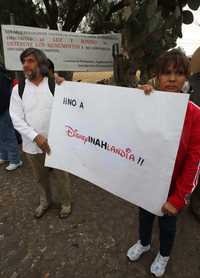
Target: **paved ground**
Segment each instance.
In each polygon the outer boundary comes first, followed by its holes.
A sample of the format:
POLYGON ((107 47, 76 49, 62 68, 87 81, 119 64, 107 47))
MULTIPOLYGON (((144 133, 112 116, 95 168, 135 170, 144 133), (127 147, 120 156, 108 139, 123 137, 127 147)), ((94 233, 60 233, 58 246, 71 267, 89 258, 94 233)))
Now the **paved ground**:
MULTIPOLYGON (((57 215, 59 211, 55 208, 50 210, 40 221, 33 218, 33 211, 37 204, 38 200, 37 190, 28 164, 24 159, 24 167, 8 174, 1 165, 0 170, 0 278, 145 278, 149 277, 149 266, 158 249, 157 230, 156 228, 153 239, 153 247, 150 253, 146 254, 138 263, 130 263, 125 256, 128 248, 137 238, 137 209, 132 205, 78 178, 73 177, 73 212, 67 220, 60 220, 57 215)), ((187 209, 179 218, 176 245, 165 278, 200 278, 200 226, 187 209)))

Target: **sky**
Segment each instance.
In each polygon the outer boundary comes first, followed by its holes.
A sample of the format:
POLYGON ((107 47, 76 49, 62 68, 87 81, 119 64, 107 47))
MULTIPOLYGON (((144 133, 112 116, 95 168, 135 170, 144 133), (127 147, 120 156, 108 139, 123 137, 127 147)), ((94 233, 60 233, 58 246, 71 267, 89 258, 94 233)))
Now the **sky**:
MULTIPOLYGON (((200 9, 196 10, 198 11, 192 11, 192 12, 194 16, 194 21, 192 24, 188 25, 183 24, 182 27, 183 38, 177 40, 177 45, 183 48, 188 56, 191 56, 198 47, 200 47, 200 9), (198 25, 199 23, 199 27, 198 25)), ((186 9, 188 9, 187 6, 186 9)))

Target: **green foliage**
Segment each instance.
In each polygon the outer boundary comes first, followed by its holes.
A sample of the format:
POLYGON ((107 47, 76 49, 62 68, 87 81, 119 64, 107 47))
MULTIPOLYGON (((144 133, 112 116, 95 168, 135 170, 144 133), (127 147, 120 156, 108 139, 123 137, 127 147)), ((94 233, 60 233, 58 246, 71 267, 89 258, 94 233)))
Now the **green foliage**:
POLYGON ((178 37, 182 37, 182 23, 191 24, 194 18, 192 12, 188 10, 183 10, 187 3, 191 8, 195 9, 200 6, 200 0, 195 1, 157 0, 150 0, 148 1, 136 1, 137 9, 133 10, 131 15, 125 24, 124 35, 124 44, 129 54, 132 63, 142 70, 142 76, 144 80, 149 78, 153 71, 155 61, 157 57, 165 51, 176 46, 176 41, 178 37))
POLYGON ((149 19, 154 16, 157 11, 158 4, 158 0, 154 0, 152 1, 148 1, 146 8, 146 13, 145 13, 148 19, 149 19))
POLYGON ((32 0, 19 0, 15 1, 9 0, 3 1, 5 0, 0 0, 0 23, 3 24, 9 24, 10 22, 10 13, 13 13, 15 17, 15 24, 21 25, 34 26, 47 27, 47 25, 45 22, 45 15, 42 9, 37 3, 33 3, 32 0))
POLYGON ((197 10, 200 6, 200 0, 188 0, 187 3, 190 9, 195 10, 197 10))
POLYGON ((182 19, 184 24, 191 24, 193 22, 194 18, 192 12, 188 11, 190 10, 186 10, 184 11, 183 11, 182 15, 182 19))

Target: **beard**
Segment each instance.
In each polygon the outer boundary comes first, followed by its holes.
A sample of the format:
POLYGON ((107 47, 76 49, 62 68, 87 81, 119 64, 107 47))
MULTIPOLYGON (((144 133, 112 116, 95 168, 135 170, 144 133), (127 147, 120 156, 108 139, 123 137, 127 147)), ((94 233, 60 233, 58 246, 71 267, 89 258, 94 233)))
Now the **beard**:
POLYGON ((34 69, 29 72, 25 73, 25 78, 26 78, 30 81, 32 81, 36 79, 38 79, 36 78, 40 75, 40 71, 39 68, 35 68, 37 69, 34 69))

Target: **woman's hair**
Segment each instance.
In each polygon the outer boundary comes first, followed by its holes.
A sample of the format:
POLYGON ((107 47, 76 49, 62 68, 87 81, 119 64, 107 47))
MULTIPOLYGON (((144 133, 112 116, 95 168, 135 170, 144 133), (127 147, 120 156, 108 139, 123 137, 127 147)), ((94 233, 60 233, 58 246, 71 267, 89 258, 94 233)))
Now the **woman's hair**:
POLYGON ((40 71, 43 76, 47 76, 48 74, 48 67, 49 65, 47 57, 44 52, 39 49, 33 48, 27 48, 21 53, 20 58, 21 62, 24 63, 25 56, 26 57, 30 55, 33 55, 36 59, 38 63, 40 70, 40 71))
POLYGON ((172 65, 177 72, 182 73, 186 76, 189 76, 190 72, 190 62, 189 60, 184 53, 177 49, 173 49, 163 54, 157 59, 156 66, 156 75, 158 76, 161 74, 165 74, 168 70, 168 68, 172 65))

